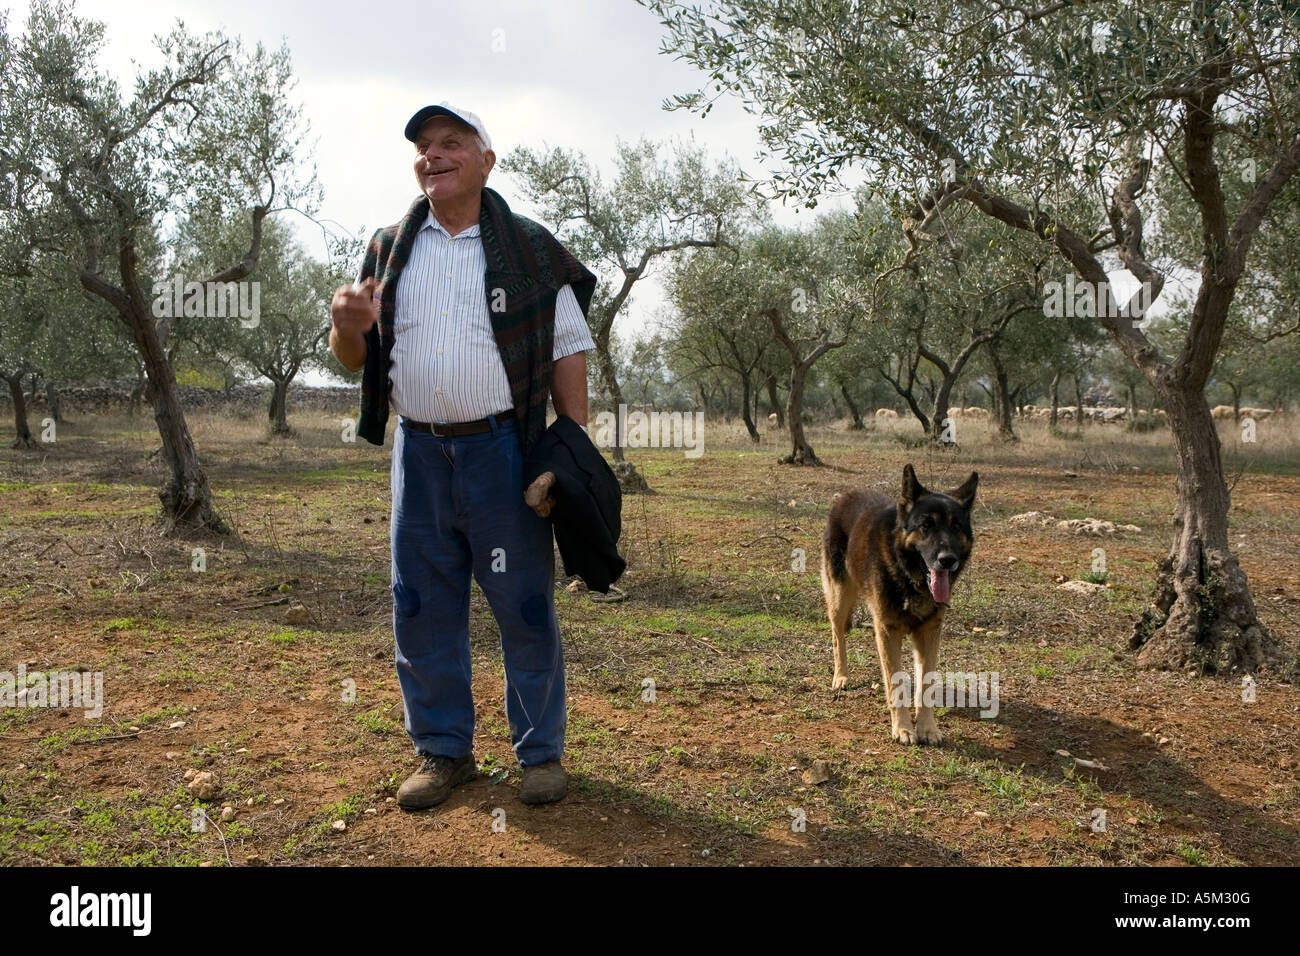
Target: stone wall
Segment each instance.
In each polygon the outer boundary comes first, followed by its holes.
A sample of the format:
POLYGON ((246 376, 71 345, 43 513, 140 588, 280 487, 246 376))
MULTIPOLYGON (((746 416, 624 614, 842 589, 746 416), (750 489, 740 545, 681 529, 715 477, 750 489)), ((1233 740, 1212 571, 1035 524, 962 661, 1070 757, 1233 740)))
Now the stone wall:
MULTIPOLYGON (((63 414, 98 414, 124 411, 129 405, 135 382, 116 382, 58 388, 58 396, 63 414)), ((239 384, 227 390, 190 386, 179 386, 182 403, 186 409, 243 408, 265 410, 270 403, 271 389, 270 383, 254 384, 239 384)), ((331 386, 311 388, 295 384, 289 388, 289 412, 308 410, 331 412, 346 412, 359 404, 360 392, 358 385, 331 386)), ((28 411, 30 416, 47 409, 45 390, 40 390, 34 395, 28 394, 28 411)), ((11 406, 8 388, 0 388, 0 407, 8 411, 11 406)))

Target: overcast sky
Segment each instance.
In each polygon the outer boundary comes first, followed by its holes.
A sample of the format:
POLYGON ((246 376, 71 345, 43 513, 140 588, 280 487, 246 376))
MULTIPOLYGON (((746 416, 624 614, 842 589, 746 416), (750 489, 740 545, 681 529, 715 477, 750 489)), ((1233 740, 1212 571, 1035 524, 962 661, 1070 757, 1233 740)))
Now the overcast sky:
MULTIPOLYGON (((296 92, 316 141, 314 157, 325 196, 319 217, 365 233, 398 220, 418 193, 411 168, 412 149, 401 133, 406 121, 421 106, 446 100, 480 114, 499 158, 517 146, 560 146, 581 151, 608 173, 616 142, 647 136, 658 140, 693 137, 715 157, 731 156, 752 176, 763 173, 755 122, 736 103, 720 102, 707 118, 661 109, 664 98, 698 88, 701 73, 658 52, 663 29, 651 14, 632 0, 499 0, 364 3, 245 0, 145 2, 141 0, 79 0, 77 13, 106 23, 107 47, 101 66, 130 85, 134 60, 147 67, 159 64, 152 37, 167 32, 178 17, 195 33, 218 29, 273 48, 287 42, 299 82, 296 92)), ((641 286, 618 330, 624 336, 644 327, 663 302, 653 276, 641 286)), ((499 169, 490 181, 521 213, 530 211, 499 169)), ((790 224, 811 220, 808 210, 777 208, 776 220, 790 224)), ((299 233, 318 256, 326 254, 317 229, 305 227, 299 233)), ((28 14, 26 2, 10 6, 12 29, 21 30, 28 14)))
MULTIPOLYGON (((660 108, 665 97, 698 89, 703 74, 658 52, 663 30, 651 14, 632 0, 493 0, 362 3, 247 0, 145 2, 141 0, 79 0, 77 13, 106 23, 107 45, 101 65, 130 88, 136 61, 147 67, 159 64, 152 37, 169 31, 178 17, 194 32, 219 29, 274 48, 287 42, 299 82, 294 98, 303 104, 315 143, 314 157, 325 195, 319 218, 365 234, 399 219, 418 192, 411 169, 412 149, 401 133, 406 121, 421 106, 446 100, 480 114, 501 157, 517 146, 559 146, 579 150, 608 173, 616 142, 647 136, 656 140, 694 138, 715 157, 731 156, 752 176, 763 176, 771 165, 761 160, 756 123, 735 101, 721 99, 707 118, 660 108)), ((629 311, 615 329, 626 338, 648 327, 664 301, 655 275, 638 285, 629 311)), ((520 212, 531 212, 499 169, 490 181, 520 212)), ((775 220, 790 225, 809 222, 813 214, 795 207, 775 207, 775 220)), ((300 235, 316 255, 326 255, 319 229, 300 221, 300 235)), ((11 28, 21 30, 27 18, 27 3, 10 5, 11 28)), ((823 198, 818 210, 849 204, 844 196, 823 198)), ((1115 277, 1123 295, 1137 283, 1125 274, 1115 277)))

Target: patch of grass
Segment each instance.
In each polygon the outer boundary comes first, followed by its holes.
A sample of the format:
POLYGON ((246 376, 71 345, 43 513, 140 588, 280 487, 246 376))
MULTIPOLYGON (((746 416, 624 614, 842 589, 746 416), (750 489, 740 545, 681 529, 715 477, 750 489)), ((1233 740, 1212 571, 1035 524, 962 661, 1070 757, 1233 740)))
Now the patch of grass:
POLYGON ((1161 430, 1168 428, 1165 419, 1155 416, 1139 414, 1126 423, 1125 430, 1131 433, 1146 433, 1161 430))
POLYGON ((326 806, 321 812, 322 821, 317 825, 317 829, 323 832, 331 830, 333 823, 341 819, 347 822, 360 815, 364 807, 365 799, 362 794, 355 794, 345 800, 326 806))
POLYGON ((161 720, 174 718, 185 715, 189 712, 189 708, 184 705, 173 705, 168 707, 142 715, 132 722, 135 725, 141 725, 161 720))
POLYGON ((1181 840, 1175 851, 1184 861, 1193 866, 1205 866, 1209 865, 1209 858, 1205 851, 1185 840, 1181 840))
POLYGON ((195 670, 187 668, 179 668, 179 669, 161 672, 154 677, 155 682, 165 685, 176 684, 187 689, 193 685, 205 682, 208 678, 202 677, 195 670))
POLYGON ((910 752, 904 751, 888 762, 883 765, 881 769, 892 772, 906 772, 912 769, 910 765, 910 752))
POLYGON ((985 783, 989 790, 997 796, 1008 801, 1015 807, 1022 807, 1025 803, 1025 797, 1019 775, 1001 774, 993 777, 985 783))
MULTIPOLYGON (((63 731, 56 732, 41 739, 40 747, 49 754, 56 754, 79 742, 92 742, 107 737, 118 736, 124 732, 123 726, 104 723, 96 726, 88 727, 76 727, 63 731)), ((127 726, 143 726, 149 723, 187 713, 189 709, 182 705, 177 705, 144 715, 128 722, 127 726)))
POLYGON ((355 721, 374 734, 381 736, 399 735, 403 732, 403 728, 399 727, 396 722, 386 716, 376 708, 354 717, 355 721))

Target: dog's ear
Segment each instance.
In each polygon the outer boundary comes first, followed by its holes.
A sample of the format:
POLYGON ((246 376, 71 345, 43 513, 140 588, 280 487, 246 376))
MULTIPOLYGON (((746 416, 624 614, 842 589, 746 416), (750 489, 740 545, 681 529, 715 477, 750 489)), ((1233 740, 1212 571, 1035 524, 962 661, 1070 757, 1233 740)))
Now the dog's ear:
POLYGON ((978 482, 978 472, 972 472, 966 481, 948 495, 955 500, 965 509, 969 511, 975 499, 978 482))
POLYGON ((901 497, 899 501, 899 516, 905 518, 908 513, 918 499, 928 493, 918 480, 912 465, 908 463, 904 468, 901 497))

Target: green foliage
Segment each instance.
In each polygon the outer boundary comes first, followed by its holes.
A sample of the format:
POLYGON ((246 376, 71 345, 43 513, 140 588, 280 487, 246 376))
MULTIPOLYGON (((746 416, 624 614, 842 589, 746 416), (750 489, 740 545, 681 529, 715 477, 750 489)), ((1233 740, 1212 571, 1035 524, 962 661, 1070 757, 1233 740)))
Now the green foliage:
MULTIPOLYGON (((268 218, 262 223, 261 256, 246 281, 259 284, 259 313, 255 322, 229 318, 177 318, 174 323, 174 340, 186 342, 188 352, 207 364, 223 368, 229 378, 260 377, 286 388, 305 368, 332 369, 327 346, 329 303, 336 288, 353 280, 361 243, 346 239, 335 243, 334 253, 326 263, 313 259, 291 235, 286 223, 268 218)), ((220 269, 220 264, 239 256, 252 240, 250 223, 241 215, 215 220, 216 211, 196 211, 182 224, 177 245, 179 272, 206 276, 220 269)))
POLYGON ((167 246, 174 244, 176 224, 198 208, 220 222, 240 212, 248 218, 252 237, 247 247, 212 274, 183 276, 184 282, 241 281, 258 264, 262 227, 272 209, 295 209, 310 214, 320 200, 313 167, 302 161, 307 131, 301 108, 289 101, 294 81, 287 47, 273 52, 218 33, 195 35, 181 23, 155 39, 164 64, 153 70, 139 69, 129 98, 98 63, 106 41, 104 24, 77 16, 70 2, 34 0, 24 34, 13 35, 6 20, 0 23, 0 170, 6 200, 0 242, 11 261, 26 262, 35 250, 68 250, 79 285, 102 301, 129 331, 158 408, 159 434, 171 476, 162 496, 167 519, 220 531, 229 530, 211 507, 211 496, 170 378, 176 345, 167 311, 158 309, 157 293, 169 285, 167 246))
POLYGON ((1300 9, 1267 0, 1125 3, 1115 0, 1029 9, 967 0, 873 0, 852 4, 830 0, 720 0, 706 8, 677 0, 641 0, 667 29, 663 48, 704 72, 703 88, 664 103, 706 114, 717 96, 734 95, 758 120, 764 141, 780 163, 764 185, 769 194, 812 204, 847 168, 861 168, 903 226, 914 258, 927 244, 947 242, 957 210, 966 206, 1043 245, 1045 256, 1066 258, 1069 270, 1106 286, 1117 262, 1159 294, 1166 272, 1179 265, 1213 279, 1194 294, 1196 321, 1173 349, 1158 350, 1132 322, 1109 317, 1100 322, 1152 387, 1165 388, 1164 369, 1176 361, 1195 388, 1209 370, 1239 269, 1254 237, 1268 248, 1260 268, 1243 270, 1243 288, 1273 316, 1256 324, 1273 329, 1294 324, 1291 289, 1297 274, 1292 230, 1259 228, 1271 216, 1284 226, 1295 217, 1296 133, 1293 118, 1300 110, 1300 75, 1293 69, 1300 38, 1300 9))
POLYGON ((748 199, 739 169, 730 160, 712 164, 703 149, 693 145, 664 146, 644 139, 635 144, 619 142, 614 160, 615 176, 608 184, 583 153, 556 148, 517 148, 501 160, 501 169, 517 181, 523 196, 541 211, 541 218, 579 259, 595 272, 600 280, 587 315, 596 346, 602 389, 610 400, 621 396, 610 336, 616 319, 629 305, 633 288, 658 258, 725 243, 748 215, 748 199))

